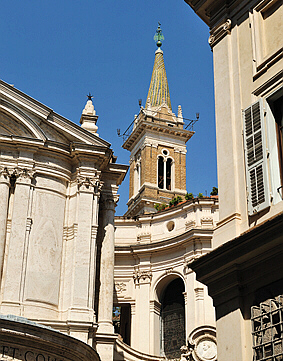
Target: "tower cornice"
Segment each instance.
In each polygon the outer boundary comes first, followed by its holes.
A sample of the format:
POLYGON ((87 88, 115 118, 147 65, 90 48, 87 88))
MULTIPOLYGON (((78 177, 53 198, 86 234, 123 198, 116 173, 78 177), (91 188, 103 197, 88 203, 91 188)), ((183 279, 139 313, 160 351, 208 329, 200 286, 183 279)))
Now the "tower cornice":
MULTIPOLYGON (((173 137, 181 138, 186 142, 191 138, 194 133, 195 132, 173 126, 169 126, 165 123, 166 124, 154 123, 155 117, 148 116, 143 120, 139 122, 133 131, 124 143, 123 148, 131 151, 139 139, 147 131, 155 132, 161 134, 159 133, 167 134, 173 137)), ((155 119, 158 120, 160 119, 155 119)))

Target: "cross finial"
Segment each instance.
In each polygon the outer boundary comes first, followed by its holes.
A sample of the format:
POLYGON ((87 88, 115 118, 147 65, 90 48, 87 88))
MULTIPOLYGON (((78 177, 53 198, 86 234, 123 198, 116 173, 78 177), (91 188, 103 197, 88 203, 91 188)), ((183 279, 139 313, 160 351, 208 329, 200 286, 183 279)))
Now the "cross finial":
POLYGON ((162 43, 162 40, 164 40, 164 35, 163 37, 162 31, 160 27, 161 23, 160 25, 160 22, 158 22, 158 27, 156 31, 156 33, 154 37, 154 41, 155 41, 158 47, 161 47, 162 43))
POLYGON ((92 100, 93 97, 89 91, 89 94, 87 96, 88 100, 92 100))

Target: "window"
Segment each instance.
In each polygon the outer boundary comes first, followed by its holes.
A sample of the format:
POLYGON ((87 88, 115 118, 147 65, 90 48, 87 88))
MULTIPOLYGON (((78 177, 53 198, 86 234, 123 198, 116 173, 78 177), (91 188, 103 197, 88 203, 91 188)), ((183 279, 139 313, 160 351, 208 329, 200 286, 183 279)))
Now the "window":
POLYGON ((274 99, 271 97, 268 101, 268 106, 269 104, 274 119, 276 131, 276 135, 278 151, 278 159, 279 163, 280 179, 281 183, 280 185, 282 188, 283 182, 283 96, 278 97, 280 98, 274 99))
POLYGON ((158 159, 158 188, 159 188, 163 189, 164 187, 164 160, 162 156, 159 156, 158 159))
POLYGON ((251 310, 251 314, 252 328, 254 361, 281 361, 283 358, 283 349, 282 345, 283 341, 283 297, 282 295, 260 303, 259 306, 253 306, 251 310))
POLYGON ((158 188, 163 189, 171 190, 172 188, 172 159, 170 158, 165 159, 161 156, 159 156, 158 159, 158 188))
POLYGON ((270 203, 275 204, 283 200, 283 195, 283 101, 283 89, 280 89, 265 99, 261 99, 247 108, 243 111, 244 127, 243 125, 244 133, 245 157, 247 185, 248 207, 248 214, 252 215, 270 206, 270 203))
POLYGON ((119 305, 113 306, 113 313, 112 320, 114 328, 114 332, 120 334, 124 342, 128 345, 130 345, 130 341, 131 321, 131 308, 130 304, 121 304, 123 305, 119 305))
POLYGON ((244 111, 244 132, 245 152, 248 198, 248 210, 250 216, 269 206, 269 197, 267 175, 267 164, 266 145, 264 127, 264 121, 262 105, 262 101, 255 103, 246 109, 244 111))
POLYGON ((134 169, 134 194, 137 194, 141 186, 141 160, 140 156, 137 156, 136 165, 134 169))
POLYGON ((166 162, 166 188, 167 190, 171 190, 171 169, 172 161, 169 157, 166 162))

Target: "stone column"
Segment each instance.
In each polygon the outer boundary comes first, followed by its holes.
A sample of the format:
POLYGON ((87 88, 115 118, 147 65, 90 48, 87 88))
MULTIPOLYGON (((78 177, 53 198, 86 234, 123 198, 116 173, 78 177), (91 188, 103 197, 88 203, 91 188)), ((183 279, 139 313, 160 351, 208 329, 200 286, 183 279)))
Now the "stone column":
POLYGON ((99 293, 98 316, 98 329, 96 335, 96 348, 102 361, 106 361, 113 360, 114 350, 114 343, 116 338, 114 334, 114 329, 112 321, 113 307, 114 270, 114 253, 115 247, 114 228, 115 200, 112 195, 103 195, 100 213, 100 218, 102 221, 101 237, 102 239, 100 265, 100 286, 99 293))
POLYGON ((101 251, 100 274, 100 290, 99 295, 98 318, 98 332, 107 333, 113 333, 114 330, 112 322, 113 302, 114 273, 114 253, 115 249, 114 226, 115 202, 113 197, 103 199, 102 215, 103 225, 103 235, 101 251))
POLYGON ((6 238, 7 217, 8 211, 8 205, 9 193, 10 181, 8 171, 6 168, 1 168, 0 171, 0 285, 1 283, 4 257, 6 238))

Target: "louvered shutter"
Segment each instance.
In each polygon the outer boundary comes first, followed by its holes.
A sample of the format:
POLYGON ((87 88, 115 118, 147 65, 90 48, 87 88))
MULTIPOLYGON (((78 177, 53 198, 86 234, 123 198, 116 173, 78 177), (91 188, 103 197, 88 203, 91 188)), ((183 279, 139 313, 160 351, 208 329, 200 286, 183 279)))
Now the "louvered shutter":
POLYGON ((246 172, 247 180, 248 202, 248 212, 250 216, 266 208, 270 205, 267 171, 267 162, 264 121, 262 101, 260 100, 247 108, 243 111, 244 123, 244 136, 245 150, 246 172))

